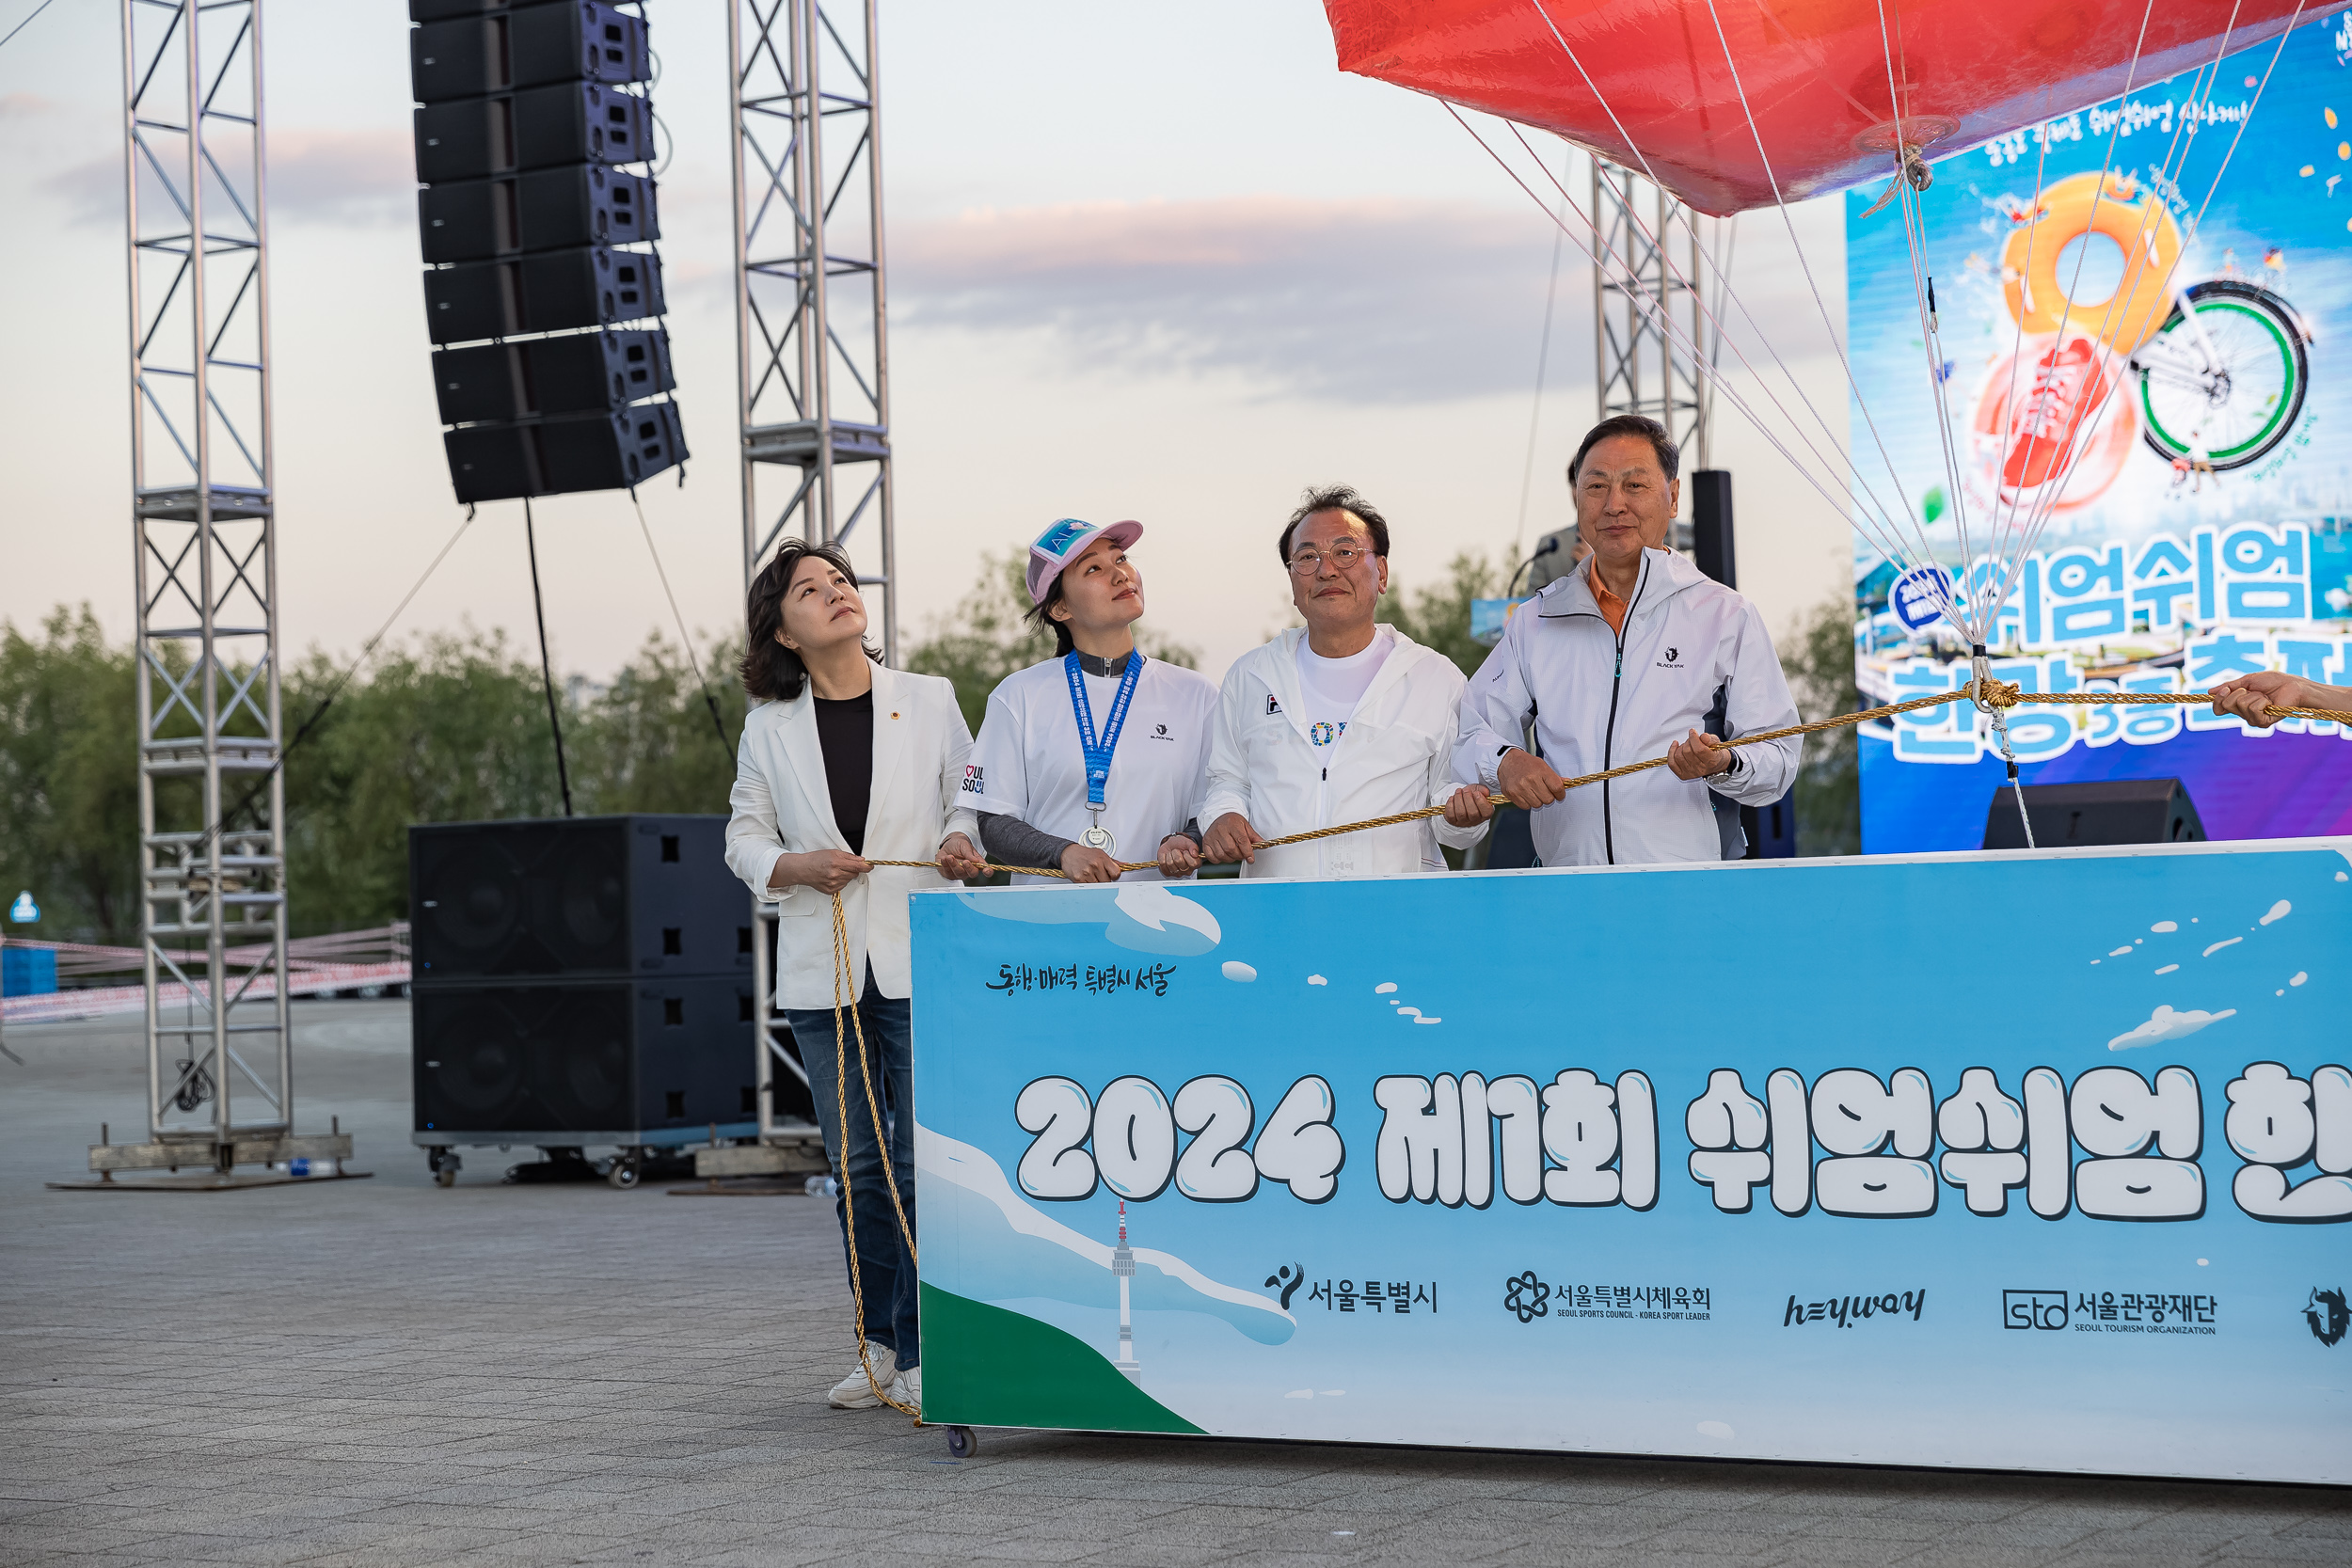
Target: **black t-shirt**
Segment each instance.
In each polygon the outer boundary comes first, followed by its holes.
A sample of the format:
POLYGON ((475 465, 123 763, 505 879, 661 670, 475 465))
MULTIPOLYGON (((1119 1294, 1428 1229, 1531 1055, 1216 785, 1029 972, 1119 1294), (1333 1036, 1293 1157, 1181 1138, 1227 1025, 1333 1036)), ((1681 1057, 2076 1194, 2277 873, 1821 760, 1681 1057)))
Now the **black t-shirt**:
POLYGON ((862 856, 872 781, 874 704, 870 691, 847 700, 812 699, 833 811, 838 827, 851 853, 862 856))

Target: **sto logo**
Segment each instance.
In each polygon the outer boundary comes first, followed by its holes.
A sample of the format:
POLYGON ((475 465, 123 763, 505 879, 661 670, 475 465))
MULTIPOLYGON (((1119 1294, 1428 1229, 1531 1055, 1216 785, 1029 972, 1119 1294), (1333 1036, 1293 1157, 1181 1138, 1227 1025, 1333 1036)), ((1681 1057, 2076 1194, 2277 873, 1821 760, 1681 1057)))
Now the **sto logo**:
POLYGON ((2314 1288, 2303 1311, 2312 1333, 2325 1346, 2333 1347, 2344 1338, 2348 1329, 2352 1329, 2352 1306, 2348 1306, 2346 1292, 2341 1289, 2329 1291, 2314 1288))

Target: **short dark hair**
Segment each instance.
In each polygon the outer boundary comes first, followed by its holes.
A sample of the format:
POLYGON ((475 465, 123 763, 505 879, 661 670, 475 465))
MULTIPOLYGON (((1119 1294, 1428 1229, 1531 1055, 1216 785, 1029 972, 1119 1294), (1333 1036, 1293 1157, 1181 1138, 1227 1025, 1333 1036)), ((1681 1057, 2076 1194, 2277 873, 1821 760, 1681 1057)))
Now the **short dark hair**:
POLYGON ((1647 439, 1653 447, 1666 480, 1672 483, 1678 476, 1679 450, 1664 426, 1655 420, 1641 415, 1622 414, 1603 420, 1586 434, 1567 468, 1566 476, 1571 487, 1575 484, 1582 463, 1593 448, 1602 441, 1616 436, 1632 436, 1647 439))
POLYGON ((1051 617, 1048 612, 1052 607, 1064 601, 1064 573, 1057 572, 1047 586, 1045 596, 1024 612, 1023 619, 1035 628, 1051 631, 1056 643, 1055 657, 1065 657, 1074 650, 1074 638, 1067 623, 1051 617))
MULTIPOLYGON (((806 667, 798 653, 776 641, 783 623, 783 598, 802 560, 813 557, 832 566, 854 583, 857 571, 845 551, 837 545, 819 545, 798 539, 786 542, 770 563, 755 577, 746 594, 747 644, 739 668, 741 684, 750 696, 770 700, 789 700, 799 696, 807 679, 806 667)), ((864 653, 877 664, 882 659, 880 649, 870 642, 864 642, 864 653)))
POLYGON ((1390 528, 1381 513, 1350 485, 1311 487, 1302 493, 1301 502, 1288 519, 1278 543, 1278 555, 1287 568, 1290 560, 1292 543, 1297 528, 1311 515, 1325 511, 1344 511, 1358 519, 1371 534, 1375 556, 1385 559, 1390 549, 1390 528))

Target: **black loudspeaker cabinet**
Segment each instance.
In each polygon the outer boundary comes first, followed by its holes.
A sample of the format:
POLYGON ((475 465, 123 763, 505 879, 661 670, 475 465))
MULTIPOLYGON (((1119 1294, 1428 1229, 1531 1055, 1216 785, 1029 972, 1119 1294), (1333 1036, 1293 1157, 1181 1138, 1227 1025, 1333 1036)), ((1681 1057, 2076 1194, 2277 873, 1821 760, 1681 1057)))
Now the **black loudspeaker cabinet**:
POLYGON ((739 1124, 755 1116, 751 981, 747 975, 598 981, 569 978, 518 983, 419 983, 411 990, 415 1131, 421 1143, 432 1135, 512 1134, 516 1142, 640 1143, 647 1132, 739 1124))
POLYGON ((647 161, 652 156, 645 98, 597 84, 567 83, 507 94, 424 105, 415 110, 416 171, 421 184, 491 177, 580 163, 624 165, 647 161))
POLYGON ((624 245, 660 237, 653 180, 599 165, 582 164, 494 179, 457 182, 420 188, 418 196, 423 258, 429 264, 490 260, 524 253, 588 245, 624 245))
POLYGON ((631 487, 688 457, 675 404, 652 402, 611 413, 553 417, 529 421, 469 425, 445 432, 445 448, 458 501, 468 503, 520 497, 631 487))
POLYGON ((443 424, 527 419, 544 415, 614 410, 674 388, 666 331, 655 328, 583 334, 437 351, 432 358, 440 416, 443 424))
POLYGON ((612 84, 643 82, 651 74, 644 21, 596 0, 557 0, 551 3, 426 23, 410 33, 413 91, 417 101, 431 103, 568 81, 612 84))
POLYGON ((420 983, 564 976, 564 980, 691 975, 751 976, 752 937, 747 893, 723 861, 723 816, 640 815, 417 825, 408 830, 413 975, 420 983))
MULTIPOLYGON (((2028 785, 2023 789, 2037 847, 2045 848, 2204 841, 2206 835, 2194 804, 2178 778, 2123 779, 2028 785)), ((1982 846, 1986 849, 2027 847, 2014 788, 2005 783, 1997 787, 1989 805, 1982 846)))
POLYGON ((660 316, 666 309, 658 256, 596 245, 499 261, 453 265, 423 274, 430 337, 437 343, 465 342, 532 333, 604 326, 660 316))

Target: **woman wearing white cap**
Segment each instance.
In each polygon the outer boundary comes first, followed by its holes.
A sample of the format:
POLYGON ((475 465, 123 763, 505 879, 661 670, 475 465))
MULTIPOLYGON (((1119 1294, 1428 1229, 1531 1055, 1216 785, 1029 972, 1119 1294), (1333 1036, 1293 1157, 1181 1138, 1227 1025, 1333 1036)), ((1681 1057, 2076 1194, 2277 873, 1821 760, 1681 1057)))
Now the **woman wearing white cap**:
POLYGON ((1145 610, 1142 577, 1127 552, 1143 532, 1136 521, 1100 526, 1061 518, 1032 544, 1026 575, 1032 622, 1053 629, 1057 656, 1008 676, 992 694, 964 774, 964 802, 978 812, 983 847, 999 863, 1057 867, 1078 883, 1117 880, 1119 863, 1155 860, 1157 877, 1188 877, 1199 865, 1198 809, 1203 789, 1219 689, 1197 672, 1146 657, 1135 645, 1132 629, 1145 610))

